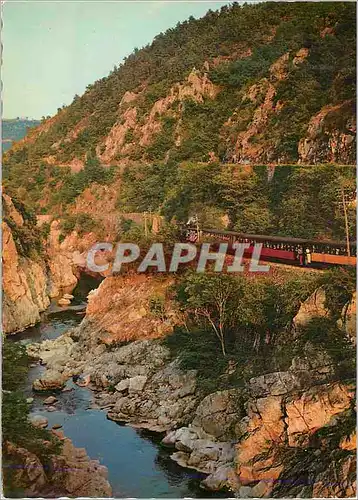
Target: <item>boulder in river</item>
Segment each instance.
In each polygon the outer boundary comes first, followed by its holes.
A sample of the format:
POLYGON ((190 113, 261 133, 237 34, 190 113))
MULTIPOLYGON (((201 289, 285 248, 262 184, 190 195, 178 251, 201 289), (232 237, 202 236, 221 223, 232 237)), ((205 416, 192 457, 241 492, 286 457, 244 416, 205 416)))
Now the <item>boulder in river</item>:
POLYGON ((50 396, 44 400, 43 403, 47 405, 52 405, 58 401, 56 397, 52 396, 50 396))
POLYGON ((45 417, 41 415, 34 415, 30 417, 30 420, 33 426, 39 428, 46 428, 48 424, 48 419, 45 417))
POLYGON ((49 391, 61 389, 63 388, 66 381, 65 376, 59 372, 55 370, 47 370, 41 378, 37 379, 33 383, 33 389, 37 391, 49 391))
POLYGON ((58 300, 58 304, 62 306, 66 306, 71 304, 71 301, 70 300, 65 298, 62 298, 58 300))
POLYGON ((62 392, 69 392, 73 391, 73 388, 68 386, 65 386, 62 390, 62 392))

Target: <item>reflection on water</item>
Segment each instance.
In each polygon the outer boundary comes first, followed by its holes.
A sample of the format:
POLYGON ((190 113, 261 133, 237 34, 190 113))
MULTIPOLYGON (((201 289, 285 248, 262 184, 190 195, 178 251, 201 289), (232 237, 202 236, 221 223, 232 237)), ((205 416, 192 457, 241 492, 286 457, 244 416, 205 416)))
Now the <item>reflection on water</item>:
MULTIPOLYGON (((208 497, 222 497, 226 495, 206 492, 199 488, 199 481, 205 476, 194 470, 181 468, 169 458, 171 451, 160 446, 160 436, 113 422, 107 419, 105 411, 93 408, 93 394, 89 389, 79 387, 69 380, 67 387, 72 388, 70 392, 52 393, 59 399, 55 405, 56 411, 49 411, 43 401, 49 394, 32 393, 32 382, 46 369, 42 366, 36 365, 30 369, 24 389, 27 397, 35 397, 30 413, 45 415, 49 421, 49 425, 62 424, 65 435, 70 437, 76 447, 84 447, 91 458, 97 459, 108 468, 110 482, 115 496, 121 498, 127 497, 146 498, 155 497, 159 498, 208 497)), ((27 343, 56 338, 62 333, 79 324, 82 318, 73 311, 64 311, 60 313, 46 315, 40 324, 12 337, 16 341, 27 343)))
POLYGON ((31 386, 32 380, 40 375, 45 367, 38 366, 33 369, 26 388, 26 395, 35 397, 32 407, 32 413, 47 416, 50 426, 61 423, 66 436, 70 437, 76 446, 86 448, 88 454, 91 458, 96 459, 108 467, 109 479, 115 496, 120 498, 127 497, 147 498, 152 497, 162 498, 207 497, 199 487, 199 482, 205 476, 192 469, 183 469, 170 459, 170 450, 163 448, 159 445, 160 437, 151 433, 116 423, 107 419, 105 411, 92 408, 93 396, 89 389, 76 386, 73 382, 69 381, 67 386, 72 388, 71 392, 53 393, 58 399, 56 406, 56 411, 49 411, 43 401, 49 394, 31 394, 31 386))
POLYGON ((83 320, 83 315, 77 314, 80 311, 64 310, 62 312, 52 313, 47 313, 43 317, 42 321, 36 325, 25 330, 15 335, 9 336, 9 340, 20 341, 25 344, 36 342, 40 342, 44 340, 54 339, 66 331, 78 325, 83 320))

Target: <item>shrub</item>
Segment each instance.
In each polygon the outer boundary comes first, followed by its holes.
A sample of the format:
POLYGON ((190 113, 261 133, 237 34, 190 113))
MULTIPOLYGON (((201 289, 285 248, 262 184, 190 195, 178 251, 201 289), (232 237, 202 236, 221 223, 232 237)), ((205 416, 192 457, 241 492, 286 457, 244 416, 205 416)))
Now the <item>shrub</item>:
MULTIPOLYGON (((23 447, 37 455, 43 464, 46 464, 50 456, 60 452, 62 444, 50 431, 43 429, 36 428, 29 422, 29 407, 23 395, 20 390, 28 372, 29 360, 24 346, 13 342, 5 338, 2 347, 3 361, 2 374, 3 378, 2 419, 2 435, 3 443, 10 442, 18 446, 23 447), (44 441, 48 442, 47 446, 44 441)), ((4 486, 11 497, 16 485, 12 484, 11 463, 4 447, 3 461, 4 473, 4 486)))
POLYGON ((163 322, 165 319, 165 297, 164 297, 160 295, 153 295, 149 300, 149 308, 150 312, 153 316, 162 320, 163 322))

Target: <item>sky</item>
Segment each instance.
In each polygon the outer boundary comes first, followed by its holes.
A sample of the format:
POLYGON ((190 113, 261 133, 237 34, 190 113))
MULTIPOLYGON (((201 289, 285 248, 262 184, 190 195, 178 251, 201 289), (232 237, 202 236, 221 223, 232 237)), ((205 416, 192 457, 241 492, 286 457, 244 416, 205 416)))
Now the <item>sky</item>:
POLYGON ((3 85, 3 118, 23 117, 38 118, 57 113, 57 108, 71 103, 75 94, 82 95, 87 85, 106 75, 137 47, 140 48, 150 42, 159 33, 192 16, 201 18, 209 9, 216 10, 230 1, 173 1, 100 1, 55 1, 7 0, 3 6, 3 31, 2 35, 3 53, 2 79, 3 85))

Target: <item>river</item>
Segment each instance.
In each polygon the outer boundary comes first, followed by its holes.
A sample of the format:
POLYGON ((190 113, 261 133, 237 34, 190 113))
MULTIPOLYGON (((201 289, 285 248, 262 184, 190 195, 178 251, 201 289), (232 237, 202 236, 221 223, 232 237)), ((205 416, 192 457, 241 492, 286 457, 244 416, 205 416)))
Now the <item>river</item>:
MULTIPOLYGON (((170 459, 170 451, 160 445, 161 436, 116 423, 106 418, 106 412, 95 407, 91 390, 79 387, 69 380, 68 385, 73 391, 57 393, 56 411, 49 412, 42 402, 49 394, 44 395, 32 392, 32 383, 45 368, 39 365, 33 365, 30 369, 24 389, 26 397, 34 397, 30 413, 46 416, 49 421, 49 427, 55 424, 61 424, 65 435, 71 439, 75 446, 85 448, 91 459, 97 459, 109 469, 109 480, 113 490, 113 495, 118 498, 130 497, 143 498, 181 498, 188 497, 195 498, 224 497, 228 495, 207 492, 199 487, 200 480, 204 478, 204 475, 192 469, 184 469, 170 459)), ((88 290, 83 285, 75 290, 74 310, 65 310, 58 312, 56 306, 52 305, 39 324, 11 338, 22 343, 40 342, 46 339, 54 339, 70 328, 79 324, 83 317, 79 312, 85 304, 83 300, 88 290)))

